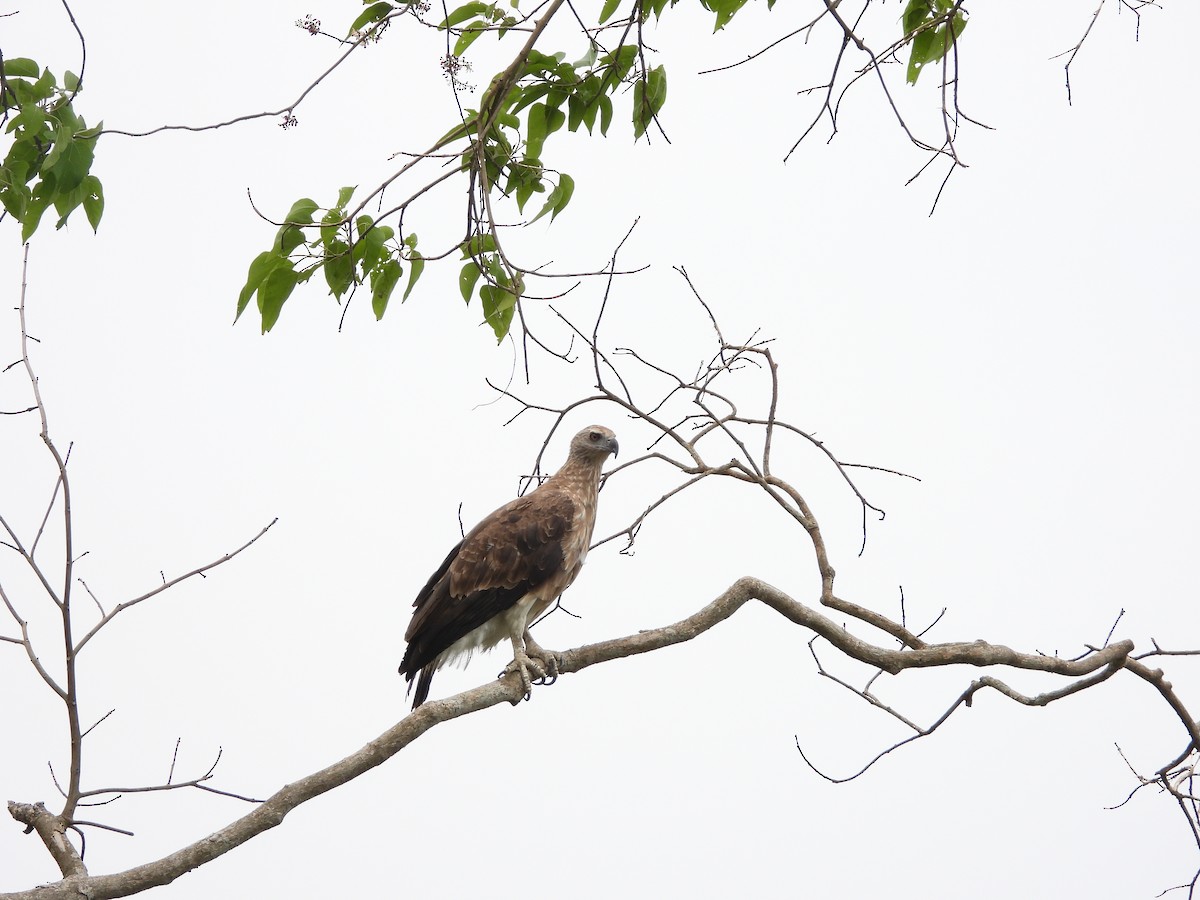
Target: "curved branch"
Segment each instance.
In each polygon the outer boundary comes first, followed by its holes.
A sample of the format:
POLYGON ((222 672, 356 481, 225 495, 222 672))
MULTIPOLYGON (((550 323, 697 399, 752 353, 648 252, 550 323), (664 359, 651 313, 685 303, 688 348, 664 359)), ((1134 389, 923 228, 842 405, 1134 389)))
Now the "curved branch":
MULTIPOLYGON (((82 868, 66 871, 67 877, 55 884, 0 896, 0 900, 76 900, 81 894, 96 900, 124 897, 170 882, 282 823, 287 814, 302 804, 340 786, 382 764, 437 725, 506 702, 517 704, 525 693, 516 673, 451 697, 427 702, 356 752, 325 768, 283 787, 254 810, 212 834, 161 859, 114 874, 90 877, 82 868)), ((763 581, 744 576, 694 615, 667 626, 566 651, 561 655, 560 674, 576 673, 594 665, 649 652, 692 640, 730 617, 747 602, 756 599, 775 610, 791 622, 814 631, 853 658, 893 673, 912 668, 961 664, 979 666, 999 665, 1077 677, 1124 663, 1133 649, 1132 641, 1120 641, 1082 660, 1067 660, 1018 651, 980 641, 932 645, 918 650, 893 650, 875 646, 850 634, 843 626, 763 581)), ((10 803, 10 812, 21 821, 53 836, 56 817, 33 805, 10 803)))
POLYGON ((354 42, 352 46, 304 88, 296 99, 289 104, 275 111, 264 111, 241 115, 228 120, 202 126, 186 125, 164 125, 145 131, 139 132, 116 129, 104 129, 99 134, 113 134, 134 137, 145 137, 166 131, 179 131, 200 132, 214 130, 252 120, 282 116, 288 117, 285 121, 294 121, 291 117, 295 110, 317 86, 342 65, 351 54, 368 43, 367 38, 401 13, 392 13, 379 22, 369 31, 354 42))

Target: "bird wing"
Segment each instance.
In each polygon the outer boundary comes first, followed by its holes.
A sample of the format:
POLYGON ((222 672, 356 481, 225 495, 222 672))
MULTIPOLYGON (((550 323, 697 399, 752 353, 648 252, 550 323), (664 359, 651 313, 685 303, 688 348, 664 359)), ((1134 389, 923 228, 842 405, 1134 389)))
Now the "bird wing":
POLYGON ((575 502, 565 493, 536 491, 526 497, 515 499, 483 519, 448 555, 414 600, 414 614, 405 635, 408 644, 400 670, 409 679, 462 637, 508 609, 529 593, 564 573, 565 542, 575 523, 575 502))

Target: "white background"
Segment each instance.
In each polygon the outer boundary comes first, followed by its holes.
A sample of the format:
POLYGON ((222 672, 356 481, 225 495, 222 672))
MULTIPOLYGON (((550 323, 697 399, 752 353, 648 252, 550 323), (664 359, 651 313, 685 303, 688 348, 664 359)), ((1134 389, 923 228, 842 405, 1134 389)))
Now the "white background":
MULTIPOLYGON (((601 268, 635 217, 642 218, 621 259, 651 270, 617 282, 603 338, 689 370, 710 353, 710 330, 672 265, 684 265, 731 337, 772 336, 783 382, 782 417, 819 435, 842 458, 912 472, 921 482, 864 473, 860 485, 887 513, 859 559, 858 508, 833 471, 801 445, 781 447, 778 470, 805 492, 827 532, 841 596, 896 615, 901 585, 913 623, 948 609, 932 640, 987 640, 1067 656, 1102 641, 1123 608, 1116 636, 1200 648, 1197 593, 1196 75, 1190 52, 1200 13, 1187 2, 1147 11, 1136 43, 1132 15, 1107 6, 1073 70, 1074 106, 1067 106, 1059 53, 1078 41, 1095 7, 975 10, 963 44, 962 106, 997 131, 965 130, 960 171, 929 218, 939 172, 903 187, 925 158, 905 140, 872 82, 852 90, 835 140, 822 128, 784 164, 782 158, 816 110, 797 90, 823 81, 838 38, 829 28, 722 75, 695 72, 737 60, 817 14, 811 2, 797 10, 750 8, 716 37, 708 15, 678 8, 647 36, 670 74, 664 140, 632 145, 626 96, 607 140, 554 136, 542 157, 579 183, 567 213, 510 238, 519 261, 573 271, 601 268)), ((328 204, 342 184, 375 185, 454 122, 436 34, 405 23, 313 91, 288 132, 270 118, 213 132, 101 138, 95 165, 109 200, 99 236, 78 216, 58 234, 49 215, 30 248, 28 310, 53 436, 71 451, 78 572, 107 607, 235 548, 278 515, 270 535, 235 561, 123 615, 86 649, 80 663, 85 720, 118 710, 87 739, 87 787, 161 782, 182 737, 177 773, 197 776, 224 747, 215 786, 260 797, 357 749, 407 712, 398 663, 412 598, 466 524, 513 496, 549 424, 495 400, 483 378, 508 383, 516 357, 458 297, 455 264, 430 266, 412 298, 376 324, 360 298, 337 331, 339 311, 317 282, 296 292, 272 335, 230 319, 247 264, 274 236, 246 201, 279 218, 300 195, 328 204)), ((1198 850, 1175 803, 1146 789, 1120 811, 1106 811, 1137 785, 1114 746, 1149 773, 1182 750, 1185 732, 1152 690, 1128 676, 1040 711, 984 695, 942 729, 848 785, 829 785, 800 761, 795 740, 830 774, 847 775, 904 732, 814 671, 804 634, 763 608, 749 608, 694 643, 565 678, 518 708, 500 707, 437 729, 381 768, 291 814, 282 826, 157 892, 162 898, 382 895, 439 897, 632 896, 1152 897, 1195 873, 1198 850)), ((291 25, 310 12, 339 34, 359 10, 354 3, 141 3, 75 9, 89 49, 82 114, 120 130, 212 122, 288 104, 341 50, 291 25)), ((597 549, 559 614, 537 630, 542 645, 563 649, 679 620, 749 573, 809 601, 816 581, 803 534, 751 490, 702 486, 648 521, 632 558, 597 549)), ((66 777, 65 716, 14 645, 0 645, 0 799, 55 802, 47 759, 66 777)), ((91 814, 136 836, 89 831, 87 863, 97 875, 153 860, 246 812, 238 801, 189 792, 124 798, 91 814)), ((31 416, 2 419, 0 510, 26 537, 35 531, 55 477, 31 416)), ((78 71, 78 46, 61 9, 46 4, 3 20, 3 51, 78 71)), ((929 723, 979 672, 911 672, 876 687, 914 719, 929 723)), ((58 877, 41 844, 13 823, 0 828, 0 891, 58 877)), ((457 184, 414 206, 407 220, 427 253, 446 248, 461 228, 464 194, 457 184)), ((609 534, 674 483, 649 470, 606 489, 597 533, 609 534)), ((0 571, 50 665, 58 658, 49 604, 9 555, 0 571)), ((19 236, 5 221, 1 257, 3 363, 18 357, 19 236)), ((536 357, 528 398, 553 404, 589 393, 589 372, 536 357)), ((936 138, 936 76, 897 91, 912 126, 936 138)), ((649 431, 598 405, 571 418, 566 434, 595 420, 616 428, 626 458, 646 447, 649 431)), ((498 652, 434 680, 435 697, 480 684, 508 661, 498 652)), ((1196 663, 1168 659, 1169 676, 1195 711, 1200 702, 1196 663)), ((589 280, 556 306, 586 322, 603 286, 589 280)), ((516 48, 481 39, 474 80, 483 83, 516 48)), ((28 386, 17 369, 0 377, 0 409, 27 406, 28 386)), ((1058 686, 1052 679, 1014 674, 1012 684, 1031 693, 1058 686)), ((883 7, 879 28, 897 32, 900 7, 883 7)), ((548 313, 529 304, 549 339, 560 340, 548 313)), ((564 30, 557 46, 582 56, 583 44, 564 30)))

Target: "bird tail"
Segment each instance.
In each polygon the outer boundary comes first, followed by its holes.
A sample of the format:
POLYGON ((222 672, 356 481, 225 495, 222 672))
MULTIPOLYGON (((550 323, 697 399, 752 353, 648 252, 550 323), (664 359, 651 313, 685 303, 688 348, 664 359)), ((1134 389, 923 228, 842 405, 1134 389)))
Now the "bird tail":
MULTIPOLYGON (((416 691, 413 700, 412 709, 415 710, 426 701, 429 693, 433 676, 436 668, 435 664, 431 664, 424 667, 416 681, 416 691)), ((412 693, 413 687, 413 682, 410 676, 408 693, 412 693)))

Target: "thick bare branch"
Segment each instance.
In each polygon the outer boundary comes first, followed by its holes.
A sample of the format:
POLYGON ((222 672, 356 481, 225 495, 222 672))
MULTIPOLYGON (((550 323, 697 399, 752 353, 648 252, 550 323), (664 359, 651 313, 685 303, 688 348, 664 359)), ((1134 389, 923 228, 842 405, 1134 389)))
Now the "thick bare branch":
MULTIPOLYGON (((430 701, 354 753, 328 767, 285 786, 251 812, 209 836, 156 861, 111 875, 90 876, 79 870, 66 870, 63 881, 33 890, 0 895, 0 900, 75 900, 81 893, 95 900, 128 896, 172 881, 281 823, 290 811, 380 765, 439 724, 504 702, 519 703, 524 692, 516 673, 442 700, 430 701)), ((1121 641, 1083 660, 1069 661, 977 641, 935 645, 919 650, 896 650, 879 647, 854 636, 837 623, 760 579, 743 577, 698 612, 674 624, 563 652, 560 674, 576 673, 592 666, 686 642, 717 626, 753 599, 763 603, 793 623, 816 632, 850 657, 893 673, 909 668, 949 665, 1005 666, 1078 678, 1114 665, 1119 668, 1133 648, 1132 642, 1121 641)), ((43 821, 41 827, 53 836, 56 820, 46 812, 39 820, 35 806, 10 803, 10 812, 22 822, 43 821)))

